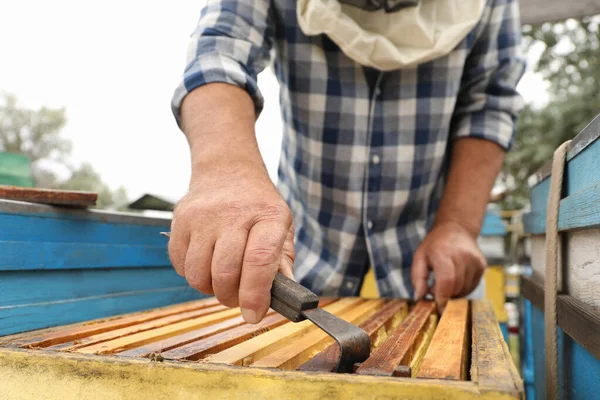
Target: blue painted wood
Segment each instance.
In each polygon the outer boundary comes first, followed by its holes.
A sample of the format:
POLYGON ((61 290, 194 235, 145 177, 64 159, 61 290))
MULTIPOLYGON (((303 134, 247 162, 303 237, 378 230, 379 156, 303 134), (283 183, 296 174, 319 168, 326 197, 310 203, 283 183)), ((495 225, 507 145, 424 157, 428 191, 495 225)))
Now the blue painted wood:
POLYGON ((128 223, 109 223, 91 220, 69 218, 65 213, 58 216, 48 216, 31 214, 27 215, 10 214, 0 212, 0 241, 20 241, 82 243, 105 243, 120 244, 153 245, 159 246, 165 244, 165 238, 159 235, 161 231, 169 230, 169 226, 159 226, 139 225, 128 223))
MULTIPOLYGON (((600 360, 596 359, 586 350, 562 330, 558 328, 559 359, 560 399, 575 399, 596 400, 600 392, 600 360)), ((532 304, 530 308, 531 316, 531 323, 524 326, 524 330, 530 330, 532 334, 531 356, 533 360, 535 391, 535 398, 541 400, 546 399, 545 379, 544 319, 544 313, 532 304)))
POLYGON ((170 265, 167 249, 167 240, 158 234, 169 229, 170 221, 129 215, 59 209, 22 203, 0 201, 0 335, 4 335, 158 307, 203 297, 200 293, 190 287, 184 279, 177 275, 170 265))
POLYGON ((600 398, 600 361, 594 357, 574 340, 565 335, 566 339, 564 343, 564 352, 565 362, 571 367, 565 368, 567 384, 566 383, 568 399, 596 399, 600 398))
POLYGON ((126 292, 187 286, 187 282, 184 278, 178 275, 172 267, 154 268, 150 270, 142 268, 96 269, 48 271, 34 271, 0 272, 0 312, 4 309, 13 306, 74 299, 94 296, 115 294, 126 292))
MULTIPOLYGON (((599 224, 597 212, 598 208, 597 204, 600 200, 600 191, 598 187, 600 183, 600 141, 596 138, 583 149, 567 161, 565 169, 564 190, 559 219, 559 229, 564 230, 595 226, 599 224), (586 204, 587 209, 581 209, 581 204, 586 204)), ((524 228, 527 233, 541 234, 545 232, 546 209, 550 185, 550 176, 536 183, 531 190, 531 206, 532 212, 524 217, 524 228)), ((596 123, 588 125, 587 129, 596 129, 600 122, 597 118, 596 123)), ((579 135, 586 134, 586 129, 579 135)))
MULTIPOLYGON (((600 226, 600 184, 596 184, 579 191, 565 198, 560 202, 558 227, 560 231, 565 231, 586 228, 588 229, 600 226)), ((532 234, 545 234, 545 208, 540 211, 539 209, 524 216, 524 226, 525 232, 532 234)))
POLYGON ((521 367, 525 390, 526 399, 535 399, 534 365, 533 352, 533 336, 531 331, 532 323, 531 321, 532 305, 529 300, 523 299, 521 311, 521 323, 522 339, 523 337, 521 348, 522 358, 521 356, 522 363, 521 367))
POLYGON ((507 344, 508 342, 508 327, 506 322, 503 322, 499 323, 500 327, 503 337, 503 338, 507 344))
POLYGON ((104 244, 70 243, 24 242, 0 241, 0 271, 66 269, 97 268, 116 268, 142 266, 146 268, 171 266, 166 243, 158 246, 104 244))
POLYGON ((480 234, 482 236, 504 236, 506 233, 506 228, 499 214, 492 211, 488 211, 485 215, 480 234))
POLYGON ((67 324, 125 313, 150 309, 206 297, 188 286, 175 287, 134 292, 129 292, 103 296, 94 296, 66 301, 49 302, 19 307, 12 307, 0 311, 0 336, 18 333, 31 330, 67 324))

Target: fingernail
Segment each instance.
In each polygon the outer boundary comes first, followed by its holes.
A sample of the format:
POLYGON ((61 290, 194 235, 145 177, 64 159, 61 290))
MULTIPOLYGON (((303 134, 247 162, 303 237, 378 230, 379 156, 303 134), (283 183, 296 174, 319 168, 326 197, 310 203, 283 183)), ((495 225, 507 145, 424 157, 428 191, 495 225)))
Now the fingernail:
POLYGON ((245 309, 241 308, 242 315, 243 317, 246 322, 250 324, 255 324, 259 322, 258 314, 253 310, 249 309, 245 309))

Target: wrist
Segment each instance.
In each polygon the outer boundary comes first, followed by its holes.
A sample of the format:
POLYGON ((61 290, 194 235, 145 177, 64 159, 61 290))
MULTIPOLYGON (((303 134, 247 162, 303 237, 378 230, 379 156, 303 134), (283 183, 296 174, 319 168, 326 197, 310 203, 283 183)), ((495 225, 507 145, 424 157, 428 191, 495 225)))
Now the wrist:
POLYGON ((456 229, 460 229, 466 233, 474 239, 478 237, 480 230, 480 224, 475 222, 466 220, 462 218, 452 217, 454 216, 442 215, 438 214, 438 215, 435 219, 433 226, 434 229, 441 226, 452 226, 456 229))

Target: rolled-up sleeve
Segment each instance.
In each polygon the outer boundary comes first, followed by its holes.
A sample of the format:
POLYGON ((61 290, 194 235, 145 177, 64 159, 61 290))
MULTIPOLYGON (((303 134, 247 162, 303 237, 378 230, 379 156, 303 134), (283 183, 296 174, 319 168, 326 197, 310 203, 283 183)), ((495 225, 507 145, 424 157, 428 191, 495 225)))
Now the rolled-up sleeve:
POLYGON ((480 23, 473 33, 473 44, 466 62, 458 98, 453 117, 451 134, 453 138, 473 137, 491 140, 507 150, 511 147, 516 130, 517 116, 523 105, 523 101, 516 87, 525 70, 525 63, 521 47, 521 29, 518 0, 490 0, 480 23))
POLYGON ((187 64, 181 81, 175 91, 170 106, 179 125, 181 104, 186 95, 194 89, 208 83, 220 82, 235 85, 246 90, 253 99, 258 117, 263 107, 263 98, 257 86, 257 76, 270 62, 269 56, 272 45, 273 28, 271 23, 270 0, 208 0, 207 5, 202 9, 198 24, 190 39, 187 56, 187 64))

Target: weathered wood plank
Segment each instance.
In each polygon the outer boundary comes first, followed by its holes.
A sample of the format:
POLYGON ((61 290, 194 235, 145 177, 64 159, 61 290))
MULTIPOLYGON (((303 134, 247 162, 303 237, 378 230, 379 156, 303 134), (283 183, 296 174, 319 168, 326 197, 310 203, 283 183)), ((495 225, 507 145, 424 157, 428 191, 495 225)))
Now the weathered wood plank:
MULTIPOLYGON (((561 232, 587 228, 596 228, 600 226, 600 208, 598 200, 600 199, 600 184, 596 184, 585 188, 561 200, 559 212, 558 228, 561 232)), ((528 213, 524 221, 524 227, 526 232, 532 234, 544 234, 546 213, 544 209, 528 213)))
POLYGON ((72 341, 113 329, 117 329, 175 314, 211 307, 219 304, 216 298, 213 297, 204 299, 170 306, 163 308, 121 317, 112 318, 105 321, 90 321, 71 326, 65 328, 42 333, 37 336, 33 331, 32 334, 11 342, 11 344, 32 347, 46 347, 72 341))
MULTIPOLYGON (((407 302, 403 300, 393 299, 375 314, 359 325, 371 338, 372 351, 385 341, 390 331, 396 327, 406 316, 408 308, 407 302)), ((314 371, 331 372, 335 368, 339 355, 339 347, 335 342, 324 350, 300 366, 297 370, 304 371, 314 371)))
POLYGON ((97 200, 98 194, 93 192, 76 191, 34 188, 29 188, 0 185, 0 198, 5 199, 57 206, 65 206, 77 208, 83 208, 95 205, 97 200))
MULTIPOLYGON (((593 355, 600 360, 600 341, 598 341, 598 332, 600 332, 600 312, 587 304, 569 295, 559 295, 557 299, 557 313, 558 325, 571 337, 579 344, 593 355)), ((531 301, 534 306, 543 312, 544 310, 544 289, 540 284, 530 277, 522 277, 522 293, 525 298, 531 301)))
POLYGON ((468 327, 469 329, 469 301, 465 299, 460 299, 449 301, 443 314, 422 362, 416 376, 420 378, 445 379, 456 380, 465 380, 467 376, 466 372, 468 358, 469 336, 468 327))
POLYGON ((505 391, 515 394, 524 392, 523 383, 514 364, 506 343, 503 338, 491 304, 488 300, 472 300, 472 346, 471 369, 471 380, 481 386, 505 391))
POLYGON ((420 301, 411 311, 403 322, 396 328, 385 342, 376 350, 371 355, 355 372, 360 375, 372 375, 391 376, 398 365, 409 365, 424 333, 427 329, 431 321, 429 317, 435 312, 435 303, 428 301, 420 301))
MULTIPOLYGON (((273 352, 286 345, 291 340, 297 340, 304 335, 318 328, 309 320, 297 323, 290 323, 266 333, 258 337, 254 338, 216 354, 210 356, 205 359, 206 362, 218 363, 234 365, 248 365, 273 352)), ((336 314, 342 313, 350 308, 358 306, 364 301, 359 298, 345 298, 323 308, 331 313, 336 314)))
MULTIPOLYGON (((275 367, 281 369, 295 369, 300 365, 307 361, 311 356, 321 351, 334 341, 327 333, 320 329, 316 329, 300 338, 254 362, 249 366, 269 368, 275 367)), ((386 300, 371 300, 338 315, 340 318, 356 325, 366 318, 384 304, 386 300)))
POLYGON ((170 265, 162 268, 147 269, 143 267, 127 268, 117 268, 109 272, 105 269, 59 270, 35 271, 16 271, 8 273, 0 273, 0 312, 12 307, 21 308, 36 304, 61 301, 97 296, 112 295, 120 293, 174 287, 189 286, 185 279, 179 275, 170 265))
MULTIPOLYGON (((157 342, 146 346, 152 352, 156 352, 161 351, 164 358, 176 360, 178 359, 197 360, 234 346, 244 341, 273 329, 288 322, 284 317, 270 309, 265 319, 258 324, 252 325, 243 325, 229 329, 225 329, 221 332, 217 332, 208 334, 201 340, 194 340, 187 343, 177 343, 179 339, 188 340, 185 334, 168 339, 162 342, 157 342), (169 349, 165 347, 161 348, 158 346, 165 346, 172 347, 169 349)), ((133 349, 126 353, 121 353, 118 355, 129 356, 135 356, 147 351, 141 349, 133 349)), ((324 307, 336 301, 335 299, 329 298, 321 298, 319 302, 319 307, 324 307)), ((219 329, 218 325, 224 324, 228 321, 224 321, 223 323, 212 326, 219 329)), ((198 334, 205 334, 202 329, 198 334)), ((206 330, 212 327, 207 327, 206 330)))
POLYGON ((112 340, 166 326, 223 311, 227 309, 224 305, 216 305, 211 307, 194 310, 167 316, 149 321, 121 328, 103 332, 88 336, 74 341, 52 346, 49 348, 56 350, 72 351, 77 349, 112 340))
POLYGON ((25 331, 39 329, 93 319, 106 317, 143 310, 151 309, 198 299, 205 296, 187 285, 174 287, 127 292, 59 301, 5 308, 0 310, 0 336, 13 334, 25 331))
MULTIPOLYGON (((600 229, 596 228, 569 232, 561 234, 563 245, 559 251, 559 265, 564 266, 558 270, 558 278, 559 292, 570 295, 594 308, 600 308, 600 275, 596 272, 600 270, 600 229)), ((542 284, 545 280, 545 239, 543 235, 536 235, 531 237, 531 255, 534 279, 542 284)))
POLYGON ((280 326, 291 322, 284 317, 278 314, 272 314, 263 319, 259 324, 246 324, 220 333, 200 341, 196 341, 185 345, 174 348, 161 354, 164 359, 178 360, 182 359, 191 360, 197 360, 202 359, 210 355, 230 348, 252 338, 265 333, 280 326))
POLYGON ((383 399, 424 400, 428 399, 469 400, 481 399, 496 400, 518 399, 521 397, 500 392, 486 393, 471 382, 435 381, 381 377, 359 376, 348 374, 312 374, 293 371, 274 371, 266 369, 237 368, 224 365, 213 365, 202 363, 175 363, 167 361, 157 363, 146 360, 135 360, 97 355, 93 356, 69 353, 18 351, 0 349, 0 392, 12 400, 29 400, 39 397, 41 387, 46 400, 81 400, 84 393, 86 400, 138 399, 142 396, 156 400, 170 400, 177 397, 191 400, 229 398, 298 400, 303 399, 383 399))
MULTIPOLYGON (((158 233, 169 229, 170 219, 154 221, 147 217, 140 216, 132 217, 128 216, 124 219, 131 222, 107 222, 111 220, 118 220, 122 215, 96 211, 83 211, 79 212, 62 210, 59 212, 48 206, 53 212, 48 212, 41 215, 31 214, 7 214, 0 212, 0 224, 3 228, 0 232, 0 241, 35 242, 92 243, 150 245, 165 245, 165 238, 158 233), (56 236, 59 231, 61 236, 56 236)), ((0 209, 4 203, 0 199, 0 209)))
MULTIPOLYGON (((410 362, 410 377, 415 378, 420 368, 421 363, 428 348, 433 336, 436 329, 437 323, 437 314, 434 313, 429 316, 429 322, 421 338, 417 348, 414 352, 410 362)), ((399 371, 398 367, 395 372, 396 373, 400 372, 399 371)))
MULTIPOLYGON (((151 343, 122 352, 118 353, 119 356, 130 357, 145 357, 153 353, 160 353, 198 341, 245 324, 245 321, 241 315, 234 318, 223 321, 216 324, 181 334, 151 343)), ((265 317, 272 315, 275 311, 270 310, 265 317)))
POLYGON ((141 245, 90 243, 75 242, 71 243, 43 242, 19 241, 0 241, 0 271, 43 270, 66 269, 111 268, 128 268, 142 266, 146 268, 157 267, 165 267, 171 265, 166 249, 167 244, 159 245, 141 245))
POLYGON ((125 350, 186 332, 204 327, 240 315, 240 308, 234 308, 197 318, 154 329, 96 344, 77 349, 75 352, 93 354, 108 354, 125 350))

